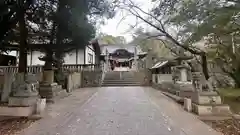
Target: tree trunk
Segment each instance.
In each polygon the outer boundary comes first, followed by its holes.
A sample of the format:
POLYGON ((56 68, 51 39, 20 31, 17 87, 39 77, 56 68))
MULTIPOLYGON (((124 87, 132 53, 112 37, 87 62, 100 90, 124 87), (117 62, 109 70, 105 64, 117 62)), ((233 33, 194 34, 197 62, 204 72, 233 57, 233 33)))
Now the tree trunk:
POLYGON ((19 22, 20 32, 20 55, 18 68, 18 72, 21 73, 27 73, 27 45, 28 47, 27 42, 27 36, 28 32, 26 27, 25 18, 25 11, 23 7, 20 8, 22 8, 20 12, 19 13, 20 18, 19 22))
POLYGON ((208 71, 208 66, 206 54, 205 52, 202 52, 200 56, 201 56, 201 60, 202 60, 201 64, 202 66, 202 70, 206 80, 208 80, 210 77, 208 71))

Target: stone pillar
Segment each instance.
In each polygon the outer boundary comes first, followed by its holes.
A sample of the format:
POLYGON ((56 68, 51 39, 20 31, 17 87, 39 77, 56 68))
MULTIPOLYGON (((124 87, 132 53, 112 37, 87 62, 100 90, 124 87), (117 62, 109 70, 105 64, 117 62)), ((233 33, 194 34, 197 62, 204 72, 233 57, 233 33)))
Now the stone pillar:
POLYGON ((105 59, 106 63, 105 61, 106 65, 105 63, 106 69, 106 71, 109 71, 110 67, 109 63, 110 65, 109 60, 109 54, 107 50, 106 49, 106 54, 105 59))
POLYGON ((186 68, 182 68, 180 71, 181 77, 181 81, 186 82, 187 80, 187 69, 186 68))
POLYGON ((192 111, 192 103, 191 99, 187 98, 184 98, 184 109, 189 112, 192 111))
POLYGON ((134 51, 134 63, 133 61, 134 65, 134 70, 138 70, 138 59, 137 52, 137 48, 135 46, 134 51))

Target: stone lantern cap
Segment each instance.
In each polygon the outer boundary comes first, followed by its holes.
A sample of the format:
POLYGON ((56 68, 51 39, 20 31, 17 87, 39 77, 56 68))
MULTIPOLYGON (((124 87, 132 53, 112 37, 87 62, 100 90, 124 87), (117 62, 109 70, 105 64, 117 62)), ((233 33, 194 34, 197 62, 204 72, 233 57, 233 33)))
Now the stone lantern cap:
POLYGON ((186 69, 190 70, 191 68, 189 66, 185 65, 179 65, 174 67, 177 67, 175 68, 182 69, 186 69))

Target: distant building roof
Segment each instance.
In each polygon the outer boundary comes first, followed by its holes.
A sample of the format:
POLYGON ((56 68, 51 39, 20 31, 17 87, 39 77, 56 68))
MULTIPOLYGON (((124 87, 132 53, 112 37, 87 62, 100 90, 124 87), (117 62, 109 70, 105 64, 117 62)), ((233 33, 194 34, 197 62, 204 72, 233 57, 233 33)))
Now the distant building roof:
POLYGON ((106 50, 109 52, 107 53, 112 53, 117 50, 120 49, 125 49, 129 52, 134 53, 135 51, 135 47, 138 55, 139 54, 143 53, 143 52, 139 45, 129 45, 131 44, 123 45, 114 45, 110 44, 112 45, 108 44, 109 45, 104 44, 102 45, 100 45, 101 50, 101 54, 104 55, 106 54, 106 50))

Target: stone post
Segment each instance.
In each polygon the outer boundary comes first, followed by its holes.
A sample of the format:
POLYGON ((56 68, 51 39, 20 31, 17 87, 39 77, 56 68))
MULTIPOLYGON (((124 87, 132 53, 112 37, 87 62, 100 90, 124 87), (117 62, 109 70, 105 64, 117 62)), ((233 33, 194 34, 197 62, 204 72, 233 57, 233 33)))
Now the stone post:
POLYGON ((137 62, 138 58, 137 53, 137 48, 135 46, 134 51, 134 66, 135 70, 138 70, 138 60, 137 62))
POLYGON ((187 98, 184 98, 184 109, 189 112, 193 111, 192 110, 192 103, 191 99, 187 98))
POLYGON ((186 68, 182 68, 180 71, 181 75, 181 81, 186 82, 187 80, 187 69, 186 68))
POLYGON ((106 71, 109 71, 110 67, 109 62, 109 54, 107 50, 106 49, 106 54, 105 58, 106 62, 105 67, 106 67, 106 71))

